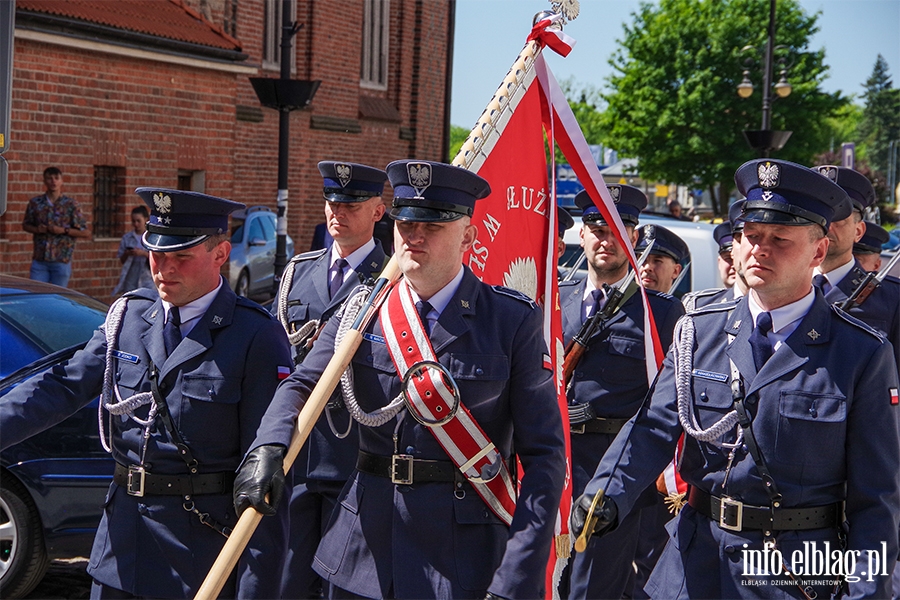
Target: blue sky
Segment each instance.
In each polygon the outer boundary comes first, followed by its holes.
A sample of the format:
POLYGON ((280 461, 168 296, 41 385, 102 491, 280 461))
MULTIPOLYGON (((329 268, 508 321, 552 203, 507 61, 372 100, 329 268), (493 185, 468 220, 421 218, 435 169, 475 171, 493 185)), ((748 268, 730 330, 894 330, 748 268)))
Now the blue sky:
MULTIPOLYGON (((457 0, 451 114, 451 123, 468 128, 477 120, 524 44, 534 14, 551 6, 548 0, 457 0)), ((809 13, 821 12, 818 23, 820 31, 812 38, 811 48, 825 48, 830 73, 822 89, 858 95, 863 91, 862 85, 871 72, 879 52, 887 60, 895 87, 900 87, 900 0, 799 0, 802 7, 809 13)), ((581 0, 581 15, 566 27, 566 32, 577 40, 576 49, 565 59, 550 52, 546 53, 551 70, 559 80, 573 76, 578 83, 603 88, 611 69, 607 63, 622 35, 622 25, 633 21, 631 14, 639 9, 639 0, 581 0)))

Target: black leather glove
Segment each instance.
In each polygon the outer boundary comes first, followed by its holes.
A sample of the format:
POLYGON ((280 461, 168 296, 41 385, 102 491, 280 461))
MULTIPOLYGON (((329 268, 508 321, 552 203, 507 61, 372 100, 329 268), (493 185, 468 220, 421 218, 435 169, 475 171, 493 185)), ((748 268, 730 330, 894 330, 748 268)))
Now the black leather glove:
MULTIPOLYGON (((600 537, 614 529, 617 524, 617 508, 614 502, 608 497, 604 495, 593 512, 597 520, 592 532, 593 536, 600 537)), ((573 504, 570 521, 572 534, 579 536, 584 528, 586 519, 592 503, 594 496, 589 494, 582 494, 573 504)))
POLYGON ((235 509, 239 516, 247 507, 252 507, 264 515, 274 515, 285 488, 285 474, 283 470, 283 462, 286 449, 281 445, 262 445, 250 451, 238 471, 235 479, 233 495, 235 509), (269 503, 265 502, 267 493, 269 497, 269 503))

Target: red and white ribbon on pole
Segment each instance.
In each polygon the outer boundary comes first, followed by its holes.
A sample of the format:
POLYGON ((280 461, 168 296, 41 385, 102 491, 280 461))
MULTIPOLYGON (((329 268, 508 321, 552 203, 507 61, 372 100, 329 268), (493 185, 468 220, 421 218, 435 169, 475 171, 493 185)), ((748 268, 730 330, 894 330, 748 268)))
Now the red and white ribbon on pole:
POLYGON ((491 510, 508 525, 512 522, 516 499, 515 485, 505 460, 463 404, 459 403, 452 386, 436 367, 416 366, 420 363, 434 363, 438 362, 415 307, 407 282, 403 280, 392 290, 379 315, 386 343, 401 380, 406 380, 410 369, 414 369, 406 388, 408 408, 420 422, 429 423, 428 429, 491 510))

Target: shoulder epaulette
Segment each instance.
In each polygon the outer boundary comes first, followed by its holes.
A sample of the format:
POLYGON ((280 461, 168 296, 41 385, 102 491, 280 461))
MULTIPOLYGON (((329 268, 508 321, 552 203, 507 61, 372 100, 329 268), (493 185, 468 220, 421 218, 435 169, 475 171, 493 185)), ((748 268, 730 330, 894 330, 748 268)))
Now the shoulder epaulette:
POLYGON ((156 291, 148 288, 139 288, 122 294, 129 299, 140 299, 154 302, 158 299, 158 295, 156 291))
POLYGON ((261 305, 245 297, 241 296, 236 296, 236 305, 257 310, 258 311, 265 315, 271 320, 275 317, 261 305))
POLYGON ((578 285, 582 282, 582 279, 573 279, 566 281, 562 281, 558 284, 560 288, 566 287, 570 287, 578 285))
POLYGON ((648 288, 647 292, 649 292, 651 296, 655 296, 664 299, 678 302, 677 298, 667 293, 654 290, 649 290, 648 288))
POLYGON ((727 290, 727 288, 711 288, 702 290, 690 292, 683 297, 685 298, 689 297, 694 298, 700 298, 704 297, 713 296, 723 292, 727 290))
POLYGON ((320 257, 330 250, 328 248, 324 248, 315 250, 295 255, 295 256, 290 259, 292 263, 315 259, 320 257))
POLYGON ((830 307, 837 315, 850 324, 871 334, 883 343, 887 340, 881 333, 864 322, 856 318, 834 305, 830 305, 830 307))
POLYGON ((691 316, 697 316, 719 312, 726 312, 731 310, 739 303, 740 298, 709 304, 689 311, 686 313, 691 316))
POLYGON ((533 308, 537 308, 537 305, 526 295, 516 290, 502 286, 494 285, 490 287, 497 293, 519 300, 526 303, 533 308))
POLYGON ((707 289, 701 290, 686 293, 683 297, 681 301, 687 311, 695 310, 696 306, 697 300, 703 298, 712 297, 721 293, 727 290, 727 288, 711 288, 707 289))

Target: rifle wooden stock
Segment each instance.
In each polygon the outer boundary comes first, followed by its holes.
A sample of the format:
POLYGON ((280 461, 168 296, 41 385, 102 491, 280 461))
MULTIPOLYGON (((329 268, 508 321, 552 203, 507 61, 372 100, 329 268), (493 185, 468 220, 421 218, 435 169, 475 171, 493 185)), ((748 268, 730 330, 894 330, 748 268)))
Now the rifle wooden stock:
MULTIPOLYGON (((361 343, 363 330, 378 313, 378 308, 400 276, 397 260, 393 256, 386 266, 366 306, 359 316, 353 328, 348 331, 299 414, 294 432, 284 459, 284 472, 288 473, 337 385, 341 376, 361 343)), ((203 583, 194 598, 198 600, 211 600, 217 597, 262 518, 262 514, 254 509, 247 509, 242 514, 203 583)))

